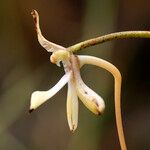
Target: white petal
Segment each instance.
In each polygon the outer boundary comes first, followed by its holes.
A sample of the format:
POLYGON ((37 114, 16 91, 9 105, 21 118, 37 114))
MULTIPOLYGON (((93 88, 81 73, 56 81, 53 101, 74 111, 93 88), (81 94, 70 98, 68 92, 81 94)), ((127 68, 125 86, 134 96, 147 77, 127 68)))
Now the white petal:
POLYGON ((37 11, 35 10, 34 9, 31 13, 33 17, 37 33, 39 43, 40 43, 42 47, 43 47, 49 52, 53 52, 57 50, 61 50, 60 49, 64 50, 67 49, 61 46, 51 42, 44 38, 41 32, 39 24, 39 16, 37 11))
POLYGON ((69 127, 71 131, 75 131, 76 127, 77 129, 78 119, 78 99, 74 83, 72 82, 74 81, 69 81, 68 83, 68 87, 67 102, 67 116, 69 127))
POLYGON ((35 109, 49 99, 57 93, 70 79, 71 75, 71 72, 69 72, 65 74, 59 81, 56 85, 47 91, 36 91, 32 93, 31 97, 30 110, 34 110, 35 109))
POLYGON ((82 80, 82 79, 78 77, 78 80, 76 84, 77 84, 77 93, 82 102, 84 103, 86 107, 94 113, 96 114, 100 114, 103 113, 103 112, 105 108, 105 104, 103 99, 96 93, 86 85, 85 84, 82 80))
POLYGON ((100 114, 104 111, 105 105, 104 100, 97 94, 87 86, 85 84, 82 80, 80 74, 80 67, 79 69, 80 61, 79 62, 78 57, 72 56, 72 62, 74 74, 75 81, 76 83, 76 87, 77 93, 82 102, 84 103, 86 107, 94 113, 96 114, 100 114))

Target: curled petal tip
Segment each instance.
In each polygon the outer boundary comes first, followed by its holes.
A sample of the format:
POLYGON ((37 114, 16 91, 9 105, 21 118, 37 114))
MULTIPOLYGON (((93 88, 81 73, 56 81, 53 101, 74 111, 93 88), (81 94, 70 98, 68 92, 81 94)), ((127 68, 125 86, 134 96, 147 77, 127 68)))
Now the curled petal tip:
POLYGON ((31 13, 31 14, 33 18, 35 23, 37 23, 37 20, 38 14, 36 10, 32 10, 31 13))
POLYGON ((37 11, 33 9, 31 12, 31 14, 33 17, 37 17, 38 16, 38 12, 37 11))
POLYGON ((30 108, 29 113, 31 113, 35 110, 33 109, 31 109, 30 108))
POLYGON ((37 10, 32 9, 31 14, 31 15, 35 15, 36 11, 37 10))
POLYGON ((81 78, 78 79, 77 88, 77 92, 79 97, 86 107, 90 110, 95 114, 98 115, 102 114, 105 108, 105 104, 103 99, 100 96, 87 86, 85 84, 82 80, 81 78))
POLYGON ((71 132, 74 132, 77 127, 78 123, 78 99, 74 83, 71 81, 68 82, 68 87, 67 102, 67 118, 69 127, 71 132))
POLYGON ((73 133, 74 133, 77 127, 75 124, 73 124, 71 129, 69 130, 73 133))
POLYGON ((34 21, 36 32, 37 32, 38 40, 42 47, 44 48, 49 52, 53 52, 59 49, 61 49, 65 50, 65 48, 61 46, 51 42, 46 39, 45 38, 42 34, 41 31, 39 23, 39 16, 37 11, 36 10, 32 10, 31 13, 32 16, 34 21))

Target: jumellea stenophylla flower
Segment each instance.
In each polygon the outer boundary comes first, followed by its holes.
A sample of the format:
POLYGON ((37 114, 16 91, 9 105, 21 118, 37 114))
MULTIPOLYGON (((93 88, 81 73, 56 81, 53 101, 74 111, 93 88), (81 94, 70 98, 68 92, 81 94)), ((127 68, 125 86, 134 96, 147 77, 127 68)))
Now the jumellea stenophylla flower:
POLYGON ((33 10, 31 14, 32 14, 34 21, 37 34, 38 40, 42 47, 44 47, 48 52, 52 52, 52 55, 50 57, 50 61, 58 66, 60 66, 60 62, 62 62, 65 71, 65 75, 60 79, 56 85, 47 91, 36 91, 32 93, 30 107, 30 112, 31 112, 49 99, 53 96, 63 87, 68 83, 67 104, 67 117, 70 130, 74 132, 77 127, 78 123, 78 97, 88 109, 95 114, 98 115, 102 114, 105 108, 105 104, 103 99, 96 93, 85 84, 82 79, 80 73, 80 68, 84 65, 86 64, 95 65, 102 68, 106 69, 108 71, 114 76, 115 83, 115 107, 116 121, 119 138, 120 143, 121 147, 122 150, 127 150, 124 136, 122 122, 120 102, 121 88, 121 75, 118 69, 112 64, 102 59, 96 57, 84 55, 76 55, 71 52, 67 50, 67 48, 61 46, 53 43, 45 39, 42 34, 40 29, 39 22, 39 16, 36 10, 33 10))

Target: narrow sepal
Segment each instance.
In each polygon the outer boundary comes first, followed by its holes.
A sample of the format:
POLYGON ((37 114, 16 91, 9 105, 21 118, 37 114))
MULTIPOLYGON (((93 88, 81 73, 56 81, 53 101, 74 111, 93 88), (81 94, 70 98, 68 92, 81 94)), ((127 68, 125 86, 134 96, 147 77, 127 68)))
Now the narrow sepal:
POLYGON ((38 40, 42 47, 44 48, 49 52, 53 52, 61 49, 63 50, 67 49, 61 46, 51 42, 44 38, 44 36, 42 35, 39 23, 39 16, 37 11, 36 10, 32 10, 31 14, 33 18, 35 25, 36 30, 38 38, 38 40))
POLYGON ((74 81, 70 81, 68 82, 68 86, 67 101, 67 116, 69 127, 72 132, 75 131, 76 127, 77 129, 78 119, 78 99, 74 83, 72 82, 74 81))

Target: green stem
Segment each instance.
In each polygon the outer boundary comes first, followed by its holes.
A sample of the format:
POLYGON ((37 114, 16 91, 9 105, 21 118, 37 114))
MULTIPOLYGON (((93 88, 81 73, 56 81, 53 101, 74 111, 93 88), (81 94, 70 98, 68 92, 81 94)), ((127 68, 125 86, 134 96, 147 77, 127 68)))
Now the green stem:
POLYGON ((95 38, 84 41, 74 45, 67 48, 67 50, 71 52, 75 52, 79 50, 84 49, 84 48, 96 45, 102 43, 113 40, 125 39, 132 38, 150 38, 150 31, 125 31, 121 32, 118 32, 109 34, 95 38))

